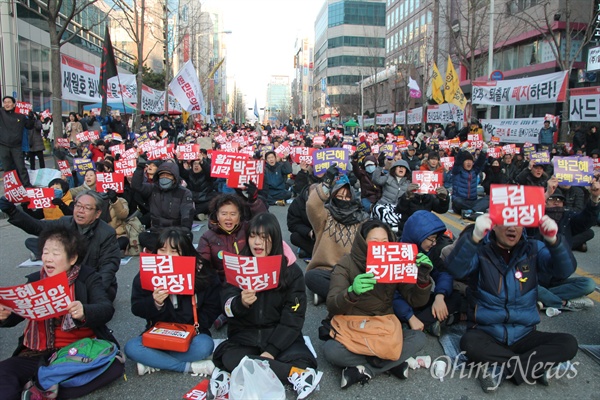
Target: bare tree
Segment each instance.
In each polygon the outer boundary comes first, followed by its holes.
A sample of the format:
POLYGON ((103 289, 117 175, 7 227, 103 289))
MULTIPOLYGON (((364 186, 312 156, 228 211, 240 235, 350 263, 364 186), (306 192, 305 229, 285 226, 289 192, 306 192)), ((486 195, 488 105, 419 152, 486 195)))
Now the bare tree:
MULTIPOLYGON (((585 47, 593 38, 597 21, 600 11, 595 5, 595 1, 570 1, 558 2, 545 1, 536 6, 521 11, 515 3, 509 3, 513 8, 507 10, 514 18, 522 23, 528 28, 536 30, 549 45, 561 71, 571 71, 574 64, 582 54, 585 47), (565 29, 559 30, 557 22, 565 19, 565 29), (561 45, 563 38, 565 43, 563 52, 561 45), (564 38, 560 33, 564 31, 564 38), (582 20, 585 24, 582 29, 582 20)), ((566 141, 568 134, 569 110, 570 94, 568 90, 562 106, 560 141, 566 141)))
MULTIPOLYGON (((96 21, 88 26, 86 23, 90 21, 83 21, 86 25, 73 23, 75 18, 83 13, 86 9, 94 4, 98 0, 86 0, 82 1, 70 0, 31 0, 38 6, 42 12, 38 17, 47 22, 49 30, 50 42, 51 47, 50 51, 51 73, 52 107, 53 115, 62 118, 62 88, 61 65, 61 57, 60 48, 65 44, 71 41, 83 31, 87 31, 100 24, 105 21, 106 17, 96 21)), ((55 138, 62 137, 62 123, 54 124, 53 133, 55 138)))

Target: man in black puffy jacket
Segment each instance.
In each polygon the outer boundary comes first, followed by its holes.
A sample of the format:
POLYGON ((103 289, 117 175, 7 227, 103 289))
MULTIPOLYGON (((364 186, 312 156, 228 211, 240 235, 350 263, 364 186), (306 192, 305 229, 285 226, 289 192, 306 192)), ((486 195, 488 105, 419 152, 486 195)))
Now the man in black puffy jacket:
POLYGON ((22 146, 24 129, 33 129, 35 121, 32 117, 28 118, 24 115, 15 112, 16 101, 14 97, 10 96, 3 96, 3 106, 0 110, 0 162, 4 171, 16 170, 24 187, 32 187, 29 178, 24 162, 22 146))
POLYGON ((182 178, 187 184, 187 188, 191 191, 196 214, 198 220, 203 221, 207 219, 209 212, 209 206, 210 202, 217 194, 213 187, 214 183, 214 179, 210 175, 211 164, 209 158, 203 156, 198 160, 190 161, 191 167, 186 166, 186 162, 179 163, 179 171, 182 178))
POLYGON ((156 243, 161 230, 166 227, 180 226, 189 230, 190 234, 195 210, 190 190, 181 186, 181 180, 178 167, 174 162, 165 162, 160 165, 152 183, 143 183, 144 168, 146 160, 140 156, 131 184, 132 189, 141 193, 143 197, 148 199, 151 219, 151 226, 149 231, 142 232, 139 236, 140 244, 151 252, 156 252, 156 243))

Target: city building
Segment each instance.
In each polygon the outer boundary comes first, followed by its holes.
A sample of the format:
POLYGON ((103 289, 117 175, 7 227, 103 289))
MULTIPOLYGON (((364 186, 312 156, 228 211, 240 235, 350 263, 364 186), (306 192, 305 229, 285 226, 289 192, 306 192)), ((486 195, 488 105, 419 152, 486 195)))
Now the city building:
POLYGON ((294 62, 294 77, 291 88, 292 94, 292 114, 296 120, 303 120, 303 123, 307 123, 314 125, 314 121, 312 121, 312 114, 310 105, 312 104, 312 73, 314 64, 313 59, 313 54, 314 48, 311 40, 307 38, 298 38, 295 45, 294 62))
MULTIPOLYGON (((313 92, 312 117, 321 124, 330 123, 337 124, 361 114, 361 105, 360 82, 366 77, 376 75, 385 68, 386 6, 386 0, 326 0, 318 14, 315 23, 315 51, 312 87, 313 92)), ((371 112, 376 113, 382 111, 375 100, 371 112)))
POLYGON ((265 123, 269 122, 276 125, 287 122, 291 118, 293 118, 292 109, 292 105, 290 93, 290 80, 289 76, 279 75, 272 75, 267 86, 266 102, 264 115, 265 123))

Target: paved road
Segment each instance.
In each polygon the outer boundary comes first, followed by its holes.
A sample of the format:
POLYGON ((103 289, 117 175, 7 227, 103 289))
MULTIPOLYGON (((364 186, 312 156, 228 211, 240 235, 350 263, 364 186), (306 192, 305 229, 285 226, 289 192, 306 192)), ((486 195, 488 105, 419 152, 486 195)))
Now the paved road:
MULTIPOLYGON (((304 333, 310 336, 318 354, 319 366, 324 373, 320 391, 314 395, 314 399, 389 399, 408 398, 447 399, 474 399, 487 398, 514 399, 518 398, 539 399, 600 399, 600 366, 581 351, 577 356, 577 376, 573 379, 552 381, 549 387, 533 386, 517 386, 506 382, 496 394, 484 395, 475 379, 454 377, 441 382, 433 379, 427 370, 410 371, 408 381, 401 381, 392 376, 379 376, 363 387, 356 385, 343 391, 339 387, 341 370, 326 363, 322 356, 321 343, 317 336, 317 329, 327 312, 324 305, 316 307, 309 303, 304 333)), ((127 381, 122 380, 92 394, 88 399, 178 399, 198 382, 199 378, 171 372, 161 372, 141 377, 136 376, 134 362, 128 361, 126 367, 127 381)), ((24 283, 24 276, 32 270, 15 267, 28 258, 28 251, 24 248, 23 243, 27 235, 4 220, 0 220, 0 263, 2 270, 0 277, 0 287, 24 283)), ((128 340, 141 333, 145 322, 130 313, 130 285, 138 268, 137 258, 133 258, 127 265, 121 267, 118 273, 119 291, 115 302, 116 310, 115 316, 109 325, 122 345, 128 340)), ((582 344, 600 344, 600 305, 591 310, 578 313, 565 313, 551 319, 542 314, 540 330, 571 332, 582 344)), ((589 253, 575 253, 580 267, 579 273, 593 277, 599 282, 600 272, 599 256, 600 252, 600 229, 595 227, 596 238, 589 244, 589 253)), ((10 356, 23 330, 23 325, 13 328, 0 330, 0 360, 10 356)), ((443 354, 441 346, 435 338, 428 336, 428 342, 421 354, 436 357, 443 354)), ((456 215, 447 214, 442 217, 450 229, 457 235, 464 225, 456 215)), ((284 231, 285 239, 289 241, 285 220, 287 207, 272 207, 271 211, 278 217, 284 231)), ((214 338, 222 338, 226 335, 224 330, 214 332, 214 338)), ((591 296, 596 302, 600 302, 600 297, 597 293, 591 296)), ((203 231, 194 233, 196 242, 203 231)), ((296 397, 288 393, 288 400, 296 397)), ((304 262, 298 261, 303 269, 304 262)))

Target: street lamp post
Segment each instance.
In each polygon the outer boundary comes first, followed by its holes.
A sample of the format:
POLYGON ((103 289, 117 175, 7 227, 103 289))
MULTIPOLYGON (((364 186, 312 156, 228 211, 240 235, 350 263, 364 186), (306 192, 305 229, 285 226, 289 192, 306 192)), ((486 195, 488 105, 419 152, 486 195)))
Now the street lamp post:
MULTIPOLYGON (((488 80, 490 80, 493 67, 493 61, 494 39, 494 12, 495 0, 490 0, 490 5, 491 13, 490 11, 489 37, 488 50, 489 48, 488 59, 488 80)), ((491 120, 492 105, 488 105, 486 112, 486 118, 491 120)))
POLYGON ((361 114, 360 123, 361 131, 364 131, 364 103, 363 86, 364 76, 362 70, 361 73, 361 80, 362 81, 358 82, 360 90, 360 101, 361 105, 360 106, 361 110, 361 114))

